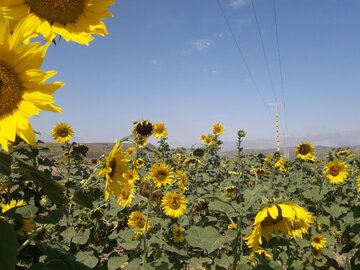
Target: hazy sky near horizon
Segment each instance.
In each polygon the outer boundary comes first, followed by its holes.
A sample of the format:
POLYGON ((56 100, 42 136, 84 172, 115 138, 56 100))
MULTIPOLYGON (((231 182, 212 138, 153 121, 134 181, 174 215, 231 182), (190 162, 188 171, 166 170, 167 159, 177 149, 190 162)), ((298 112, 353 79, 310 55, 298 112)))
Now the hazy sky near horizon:
POLYGON ((39 139, 49 141, 51 128, 56 122, 68 122, 75 130, 75 140, 79 142, 109 142, 130 134, 133 121, 144 119, 165 123, 168 129, 170 142, 174 145, 185 145, 200 144, 199 135, 211 132, 212 123, 220 122, 226 127, 222 140, 235 143, 237 129, 247 130, 247 139, 260 148, 275 145, 274 106, 275 95, 282 102, 279 107, 281 133, 288 132, 289 144, 294 145, 297 139, 314 141, 319 144, 328 145, 360 144, 360 128, 358 120, 360 113, 360 34, 360 0, 275 0, 284 90, 282 90, 274 18, 273 4, 271 0, 253 0, 268 61, 271 77, 269 77, 254 14, 250 0, 220 0, 223 8, 252 74, 252 79, 239 53, 216 0, 141 0, 117 1, 111 8, 114 17, 104 20, 110 35, 103 37, 97 36, 88 47, 62 41, 49 49, 43 65, 44 70, 57 70, 56 80, 64 81, 66 85, 55 94, 56 104, 63 108, 64 114, 42 112, 40 116, 31 119, 34 129, 42 133, 39 139))

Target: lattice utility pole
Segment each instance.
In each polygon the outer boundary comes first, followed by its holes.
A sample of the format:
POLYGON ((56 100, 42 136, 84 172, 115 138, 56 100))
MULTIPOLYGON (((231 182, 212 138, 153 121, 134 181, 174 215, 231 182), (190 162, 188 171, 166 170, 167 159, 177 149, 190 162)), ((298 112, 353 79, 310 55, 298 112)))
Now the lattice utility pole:
POLYGON ((279 120, 279 110, 278 106, 279 104, 277 100, 277 98, 275 98, 275 103, 271 103, 268 105, 274 105, 275 109, 275 122, 276 140, 276 149, 279 153, 280 151, 280 137, 279 120))

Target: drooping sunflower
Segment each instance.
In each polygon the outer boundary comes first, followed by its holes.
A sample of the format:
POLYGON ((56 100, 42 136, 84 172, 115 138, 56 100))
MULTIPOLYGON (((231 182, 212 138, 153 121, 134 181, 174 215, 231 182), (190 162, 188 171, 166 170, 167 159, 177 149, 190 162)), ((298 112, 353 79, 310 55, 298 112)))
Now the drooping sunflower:
POLYGON ((167 136, 168 134, 168 132, 166 128, 164 123, 158 122, 160 123, 155 123, 153 133, 156 138, 163 138, 167 136))
POLYGON ((171 166, 164 163, 160 163, 160 164, 153 164, 150 170, 150 177, 154 183, 156 188, 160 188, 163 186, 171 184, 174 177, 173 169, 171 166))
POLYGON ((181 216, 185 213, 187 206, 187 201, 186 197, 182 194, 176 193, 178 192, 167 192, 164 196, 161 203, 162 208, 165 214, 168 216, 176 218, 181 216))
POLYGON ((95 38, 91 35, 95 34, 104 36, 108 33, 102 19, 113 16, 108 9, 116 0, 15 0, 0 0, 1 8, 5 17, 11 21, 12 25, 23 19, 26 24, 35 26, 34 36, 41 35, 48 41, 52 41, 57 34, 67 41, 72 41, 81 44, 87 45, 95 38))
POLYGON ((322 253, 322 251, 317 249, 313 249, 312 251, 312 255, 314 259, 319 259, 321 257, 322 253))
POLYGON ((121 190, 119 195, 117 199, 119 205, 123 207, 130 207, 136 191, 134 183, 129 181, 128 181, 121 183, 120 188, 121 190))
POLYGON ((178 181, 178 185, 181 191, 181 192, 185 192, 187 188, 186 186, 188 177, 187 176, 186 172, 182 170, 178 170, 176 173, 176 174, 178 181))
POLYGON ((315 159, 315 147, 309 142, 304 141, 304 142, 299 143, 295 150, 295 153, 298 158, 305 160, 310 160, 314 161, 315 159))
POLYGON ((144 148, 147 144, 147 140, 148 138, 144 136, 137 136, 135 140, 135 142, 137 146, 138 147, 140 148, 144 148))
POLYGON ((54 125, 54 126, 51 133, 53 139, 62 144, 65 143, 69 142, 72 137, 73 137, 74 133, 73 129, 69 124, 61 122, 54 125))
POLYGON ((257 176, 257 177, 261 177, 265 175, 266 173, 265 169, 261 168, 253 168, 252 167, 251 172, 257 176))
POLYGON ((312 240, 311 244, 314 249, 320 250, 324 248, 326 246, 327 240, 323 235, 320 234, 316 234, 312 236, 312 240))
POLYGON ((185 239, 185 234, 184 236, 185 228, 181 226, 176 226, 174 229, 173 234, 173 238, 175 242, 180 243, 178 242, 183 242, 185 239))
POLYGON ((152 122, 147 120, 142 120, 144 121, 136 121, 133 126, 133 135, 135 138, 139 136, 141 136, 148 137, 152 135, 154 130, 154 126, 152 122))
POLYGON ((253 251, 250 255, 250 260, 251 262, 255 262, 256 260, 256 254, 258 254, 263 257, 263 258, 267 260, 271 260, 272 258, 272 256, 265 250, 261 248, 260 248, 255 251, 253 251))
POLYGON ((339 184, 345 181, 348 177, 349 169, 348 165, 344 162, 342 161, 337 160, 333 161, 329 161, 325 167, 324 172, 326 177, 331 183, 335 184, 339 184))
POLYGON ((212 129, 213 133, 218 136, 222 134, 224 130, 224 126, 223 125, 219 123, 215 123, 214 125, 213 123, 212 129))
POLYGON ((312 222, 312 214, 293 202, 277 202, 266 205, 257 214, 253 225, 254 227, 251 233, 244 238, 247 242, 247 245, 254 250, 257 250, 263 242, 262 237, 268 240, 271 238, 272 234, 277 234, 282 233, 291 237, 297 237, 302 238, 307 232, 309 227, 312 222))
POLYGON ((41 110, 57 112, 62 112, 61 108, 53 104, 54 100, 52 94, 64 84, 60 82, 54 82, 49 84, 45 84, 46 80, 57 73, 53 71, 44 72, 39 69, 44 59, 48 45, 43 46, 38 42, 24 45, 23 42, 27 35, 34 27, 23 22, 18 24, 12 32, 9 26, 9 22, 2 17, 0 12, 0 116, 0 145, 6 151, 8 151, 8 144, 16 141, 17 136, 29 144, 34 145, 36 141, 34 132, 29 122, 29 118, 35 115, 39 115, 41 110))
POLYGON ((98 174, 98 176, 104 178, 106 182, 105 187, 105 199, 108 200, 110 193, 117 198, 121 195, 121 184, 127 181, 126 180, 123 175, 128 172, 128 167, 126 163, 130 161, 128 153, 122 151, 120 146, 120 142, 118 139, 115 145, 110 153, 105 159, 104 167, 98 174))

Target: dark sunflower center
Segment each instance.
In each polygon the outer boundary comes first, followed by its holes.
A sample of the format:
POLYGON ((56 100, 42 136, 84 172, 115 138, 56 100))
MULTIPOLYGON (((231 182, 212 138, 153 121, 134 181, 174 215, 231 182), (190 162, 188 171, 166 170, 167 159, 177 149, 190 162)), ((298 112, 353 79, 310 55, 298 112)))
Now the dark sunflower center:
POLYGON ((180 203, 177 198, 173 198, 172 202, 170 203, 170 207, 175 210, 179 208, 180 207, 180 203))
POLYGON ((109 162, 110 169, 111 167, 111 172, 109 173, 109 177, 111 178, 115 175, 116 167, 116 161, 117 160, 113 159, 109 162))
POLYGON ((145 225, 145 219, 144 218, 140 218, 137 223, 137 225, 139 228, 143 228, 145 225))
POLYGON ((308 155, 306 154, 310 153, 310 147, 307 145, 301 145, 299 148, 299 153, 302 155, 308 155))
POLYGON ((316 237, 313 239, 314 243, 319 244, 321 242, 320 239, 321 238, 316 237))
POLYGON ((58 134, 58 136, 63 137, 63 138, 68 136, 69 134, 69 132, 67 128, 65 127, 61 127, 63 128, 59 128, 57 132, 58 134))
POLYGON ((121 194, 122 194, 122 198, 124 199, 128 199, 130 194, 131 193, 127 190, 123 190, 121 194))
POLYGON ((165 171, 158 171, 157 176, 158 179, 160 180, 164 180, 167 176, 167 172, 165 171))
POLYGON ((334 167, 333 167, 331 168, 330 169, 330 173, 332 176, 336 176, 339 175, 339 171, 338 168, 334 167))
POLYGON ((151 122, 147 121, 141 121, 136 124, 136 132, 141 135, 144 136, 150 136, 153 130, 153 126, 151 122))
POLYGON ((59 23, 65 25, 69 23, 75 23, 83 12, 85 7, 85 0, 25 0, 25 3, 30 7, 30 11, 35 14, 39 17, 45 19, 52 24, 55 23, 59 23))
POLYGON ((176 231, 175 235, 176 237, 180 237, 181 235, 181 231, 177 230, 179 231, 176 231))
POLYGON ((4 62, 0 60, 0 119, 12 114, 17 110, 19 105, 23 98, 24 89, 23 88, 21 82, 18 77, 14 70, 10 67, 4 62))

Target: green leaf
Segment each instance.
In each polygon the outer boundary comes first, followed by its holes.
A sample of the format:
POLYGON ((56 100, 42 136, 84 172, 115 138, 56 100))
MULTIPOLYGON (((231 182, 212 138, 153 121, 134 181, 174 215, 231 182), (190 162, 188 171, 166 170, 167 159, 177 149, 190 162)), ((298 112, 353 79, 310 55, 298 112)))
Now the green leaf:
POLYGON ((1 173, 7 176, 10 176, 11 172, 11 163, 12 159, 11 156, 0 150, 0 173, 1 173))
POLYGON ((71 243, 72 238, 76 235, 76 232, 74 228, 72 227, 68 227, 66 230, 61 233, 61 234, 66 242, 69 243, 71 243))
POLYGON ((27 176, 36 183, 41 186, 44 191, 49 198, 51 200, 57 204, 62 205, 65 201, 65 197, 63 193, 65 189, 65 187, 56 182, 47 174, 41 171, 40 171, 34 167, 29 165, 23 161, 19 159, 18 160, 20 167, 20 172, 27 176))
POLYGON ((93 200, 83 192, 80 190, 76 191, 75 192, 72 199, 75 202, 80 205, 90 209, 93 209, 93 200))
POLYGON ((27 205, 20 207, 16 208, 15 213, 19 214, 24 218, 33 218, 38 210, 38 208, 32 205, 27 205))
POLYGON ((93 268, 98 264, 99 260, 100 259, 95 256, 93 251, 81 251, 77 253, 76 257, 77 261, 78 261, 91 268, 93 268))
POLYGON ((250 208, 254 205, 256 201, 260 200, 262 193, 266 192, 265 191, 264 187, 263 187, 259 185, 254 188, 255 189, 249 190, 245 190, 244 193, 244 200, 245 198, 244 205, 242 211, 244 212, 250 208))
POLYGON ((6 222, 1 219, 0 220, 0 251, 1 249, 0 256, 0 269, 4 270, 8 270, 15 269, 15 267, 17 260, 17 249, 18 245, 17 238, 16 234, 12 227, 6 222))
POLYGON ((189 244, 190 245, 194 247, 198 247, 204 249, 209 253, 210 253, 221 247, 224 244, 228 242, 227 238, 223 236, 221 236, 217 229, 214 228, 209 226, 205 227, 192 226, 189 230, 186 231, 185 236, 186 240, 189 244))
POLYGON ((89 238, 90 234, 90 229, 86 229, 84 232, 76 233, 74 237, 72 238, 72 242, 76 244, 82 245, 86 244, 89 238))
POLYGON ((64 214, 63 211, 57 209, 51 211, 45 216, 37 216, 35 220, 37 223, 44 224, 56 224, 60 221, 64 214))
POLYGON ((114 256, 110 257, 107 263, 108 270, 117 270, 124 267, 128 260, 129 259, 127 255, 125 255, 120 257, 118 256, 114 256))
POLYGON ((140 241, 131 241, 129 242, 119 243, 119 246, 125 249, 126 250, 132 250, 137 248, 140 243, 140 241))
POLYGON ((136 258, 130 262, 129 263, 125 268, 127 270, 137 270, 141 269, 140 265, 142 264, 142 260, 140 258, 136 258))
POLYGON ((324 216, 321 216, 317 218, 317 219, 319 223, 327 226, 330 227, 330 220, 329 218, 324 216))

